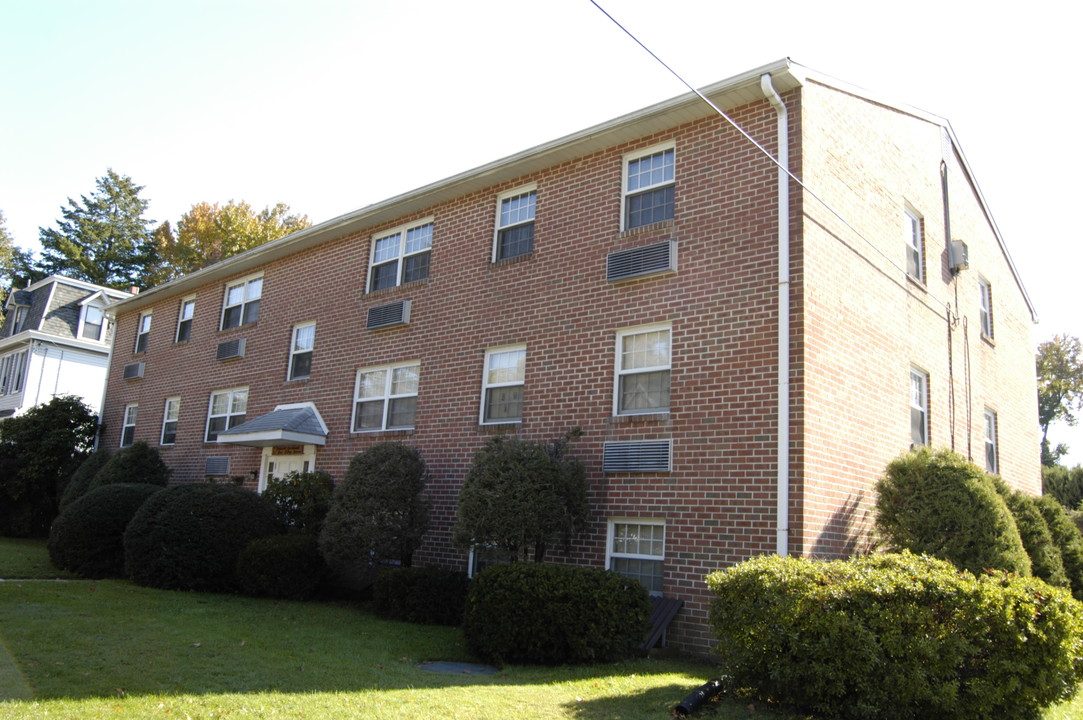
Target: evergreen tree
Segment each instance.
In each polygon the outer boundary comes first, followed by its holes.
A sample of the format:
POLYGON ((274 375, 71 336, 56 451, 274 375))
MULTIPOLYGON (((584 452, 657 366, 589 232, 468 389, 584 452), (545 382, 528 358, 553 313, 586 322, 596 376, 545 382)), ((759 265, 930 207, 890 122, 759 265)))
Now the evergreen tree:
POLYGON ((81 202, 68 198, 68 206, 61 208, 62 218, 55 229, 41 228, 39 237, 43 250, 40 266, 47 274, 58 273, 97 284, 120 288, 142 284, 144 267, 155 265, 155 252, 149 228, 154 222, 143 217, 149 202, 138 196, 143 187, 136 185, 130 177, 121 175, 109 168, 105 176, 96 180, 96 191, 89 197, 81 195, 81 202))

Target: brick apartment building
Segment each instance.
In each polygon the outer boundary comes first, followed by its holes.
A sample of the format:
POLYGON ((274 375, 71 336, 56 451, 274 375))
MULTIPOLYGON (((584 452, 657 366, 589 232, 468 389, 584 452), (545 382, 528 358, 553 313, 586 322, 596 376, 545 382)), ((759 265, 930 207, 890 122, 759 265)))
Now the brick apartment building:
POLYGON ((449 543, 457 492, 474 451, 496 432, 544 441, 581 427, 572 450, 588 466, 593 521, 562 560, 614 569, 641 578, 653 591, 686 600, 669 631, 669 644, 700 652, 710 647, 703 575, 759 553, 843 556, 866 539, 873 485, 889 461, 916 443, 951 447, 1031 493, 1040 489, 1032 327, 1034 311, 948 122, 783 60, 713 85, 702 92, 804 183, 800 186, 694 93, 678 97, 295 233, 113 305, 117 331, 105 402, 103 443, 114 448, 142 439, 158 447, 180 483, 236 475, 254 489, 289 469, 322 469, 340 479, 352 455, 381 440, 400 440, 420 448, 432 473, 433 523, 419 561, 466 568, 471 559, 449 543))

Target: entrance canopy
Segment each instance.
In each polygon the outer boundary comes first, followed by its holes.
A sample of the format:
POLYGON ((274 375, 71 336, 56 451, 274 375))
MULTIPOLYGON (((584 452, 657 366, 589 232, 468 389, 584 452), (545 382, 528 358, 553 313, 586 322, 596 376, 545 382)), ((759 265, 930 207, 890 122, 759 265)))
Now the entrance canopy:
POLYGON ((327 428, 312 402, 289 405, 280 405, 271 412, 218 433, 218 442, 245 446, 262 447, 293 445, 324 445, 328 434, 327 428))

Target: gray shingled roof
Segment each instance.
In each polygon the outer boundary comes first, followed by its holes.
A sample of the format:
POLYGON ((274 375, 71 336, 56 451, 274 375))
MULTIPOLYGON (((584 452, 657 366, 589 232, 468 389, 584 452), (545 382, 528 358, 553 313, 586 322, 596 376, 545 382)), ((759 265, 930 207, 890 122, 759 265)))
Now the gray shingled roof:
POLYGON ((229 429, 219 432, 220 442, 231 442, 230 438, 234 437, 243 444, 273 445, 291 441, 295 443, 307 439, 308 443, 322 444, 327 432, 314 409, 308 406, 277 409, 229 429))

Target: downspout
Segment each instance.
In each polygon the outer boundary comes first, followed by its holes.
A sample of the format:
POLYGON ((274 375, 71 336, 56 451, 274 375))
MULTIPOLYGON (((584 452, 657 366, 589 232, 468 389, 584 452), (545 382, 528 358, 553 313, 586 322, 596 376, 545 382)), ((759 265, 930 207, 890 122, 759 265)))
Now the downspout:
POLYGON ((761 89, 777 114, 778 174, 778 306, 777 447, 777 506, 776 553, 784 558, 789 552, 789 455, 790 433, 789 417, 790 407, 790 277, 789 188, 788 113, 783 101, 773 86, 770 73, 765 73, 761 78, 761 89))

